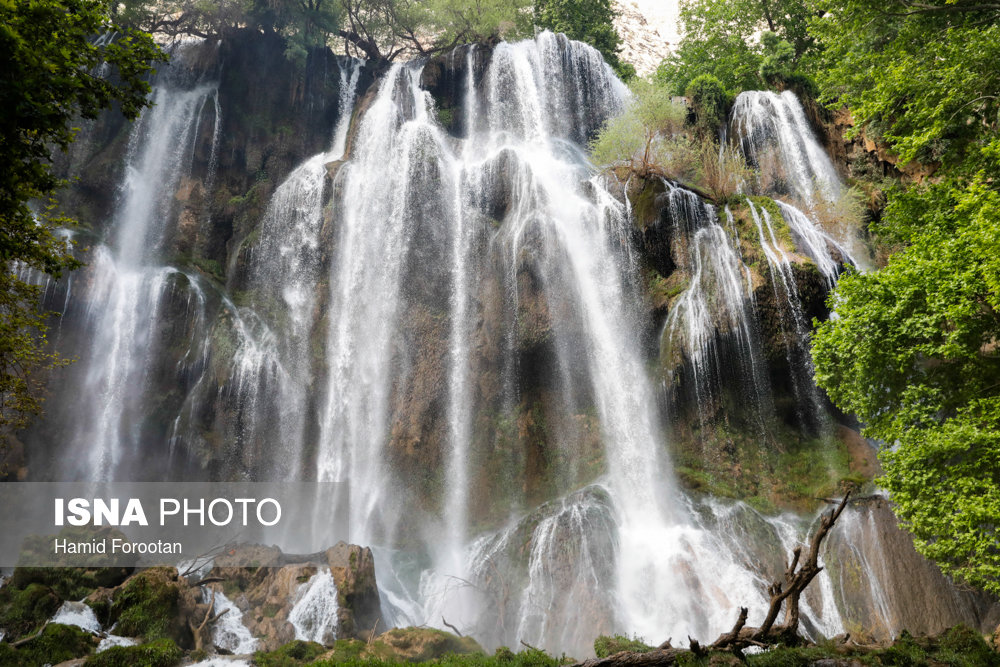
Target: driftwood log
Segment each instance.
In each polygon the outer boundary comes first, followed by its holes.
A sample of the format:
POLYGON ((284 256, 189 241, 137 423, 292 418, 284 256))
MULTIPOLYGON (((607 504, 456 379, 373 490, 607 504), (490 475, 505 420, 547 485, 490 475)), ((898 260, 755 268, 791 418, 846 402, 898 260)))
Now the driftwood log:
POLYGON ((746 627, 748 608, 741 608, 736 622, 730 631, 722 634, 711 645, 703 646, 689 637, 690 649, 670 648, 669 640, 658 648, 644 653, 623 651, 604 658, 597 658, 578 663, 573 667, 648 667, 677 664, 678 655, 687 654, 705 655, 709 650, 722 650, 740 653, 743 649, 751 646, 766 647, 796 639, 800 612, 800 597, 808 585, 822 569, 818 562, 822 543, 846 507, 850 496, 849 491, 839 502, 834 510, 823 515, 820 520, 820 525, 810 541, 808 554, 802 561, 802 547, 795 548, 781 580, 773 582, 768 589, 770 600, 768 611, 760 627, 746 627), (785 609, 783 624, 776 624, 783 605, 785 609))

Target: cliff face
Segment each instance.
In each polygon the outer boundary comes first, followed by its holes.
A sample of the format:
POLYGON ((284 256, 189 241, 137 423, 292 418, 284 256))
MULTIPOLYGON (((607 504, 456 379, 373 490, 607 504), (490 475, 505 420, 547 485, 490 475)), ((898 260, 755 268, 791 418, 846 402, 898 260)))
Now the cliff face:
MULTIPOLYGON (((395 66, 375 80, 363 63, 314 50, 302 66, 285 61, 280 38, 245 31, 224 42, 184 44, 156 81, 157 104, 132 128, 111 113, 90 127, 65 166, 79 177, 61 200, 80 219, 88 266, 47 296, 61 314, 53 343, 81 361, 54 374, 47 417, 27 434, 28 478, 334 479, 352 486, 352 527, 368 543, 426 559, 458 558, 481 590, 479 635, 488 643, 508 643, 522 623, 538 632, 525 638, 559 649, 587 645, 596 632, 626 631, 619 590, 628 511, 661 503, 637 479, 674 494, 667 458, 677 472, 691 520, 708 537, 659 562, 714 602, 727 596, 704 570, 709 544, 743 554, 738 535, 759 534, 745 558, 734 556, 728 574, 744 584, 774 564, 794 531, 774 510, 815 511, 815 499, 867 481, 874 472, 872 451, 827 404, 810 380, 807 323, 827 316, 825 298, 848 255, 832 237, 811 227, 803 212, 765 197, 744 197, 719 207, 672 183, 655 181, 623 189, 592 174, 580 147, 621 104, 621 88, 594 50, 549 34, 519 45, 468 46, 420 65, 395 66), (573 633, 535 621, 546 599, 558 621, 587 610, 573 633)), ((404 561, 385 564, 396 601, 453 594, 430 566, 422 570, 420 586, 404 580, 419 566, 404 561)), ((872 605, 846 584, 823 599, 846 619, 863 619, 872 605)), ((713 602, 691 622, 708 635, 729 608, 713 602)), ((791 193, 795 174, 776 173, 773 182, 791 193)), ((780 138, 772 127, 759 133, 778 152, 780 138)), ((761 94, 761 108, 792 103, 761 94)), ((917 557, 890 550, 903 568, 917 557)), ((858 549, 874 549, 870 534, 858 549)))

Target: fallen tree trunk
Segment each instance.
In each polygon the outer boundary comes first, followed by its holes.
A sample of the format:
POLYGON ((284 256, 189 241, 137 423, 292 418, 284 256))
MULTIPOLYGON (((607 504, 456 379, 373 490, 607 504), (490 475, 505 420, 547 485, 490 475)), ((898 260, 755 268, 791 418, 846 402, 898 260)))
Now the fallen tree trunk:
POLYGON ((623 651, 604 658, 594 658, 575 665, 573 667, 654 667, 661 665, 676 665, 678 656, 691 653, 688 649, 678 648, 669 648, 667 649, 656 649, 643 653, 623 651))

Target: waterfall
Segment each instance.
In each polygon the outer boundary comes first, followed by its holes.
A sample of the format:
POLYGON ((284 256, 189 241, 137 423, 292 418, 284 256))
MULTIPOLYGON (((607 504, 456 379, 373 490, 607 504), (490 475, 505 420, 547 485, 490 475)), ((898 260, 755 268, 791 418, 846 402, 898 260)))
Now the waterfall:
POLYGON ((293 604, 287 620, 294 627, 296 639, 330 644, 336 639, 338 619, 338 594, 333 577, 328 567, 323 567, 307 581, 299 585, 294 595, 293 604))
POLYGON ((813 380, 813 369, 809 346, 809 329, 802 307, 795 275, 789 253, 783 245, 775 229, 775 222, 767 208, 758 206, 748 199, 747 202, 758 233, 759 244, 767 260, 775 302, 781 310, 780 323, 794 393, 798 399, 797 406, 799 421, 806 428, 818 429, 826 423, 827 419, 820 393, 813 380))
POLYGON ((213 614, 219 617, 212 627, 212 641, 215 647, 224 649, 234 654, 250 654, 257 650, 259 641, 253 637, 242 621, 243 612, 227 597, 220 591, 210 591, 202 587, 202 602, 209 603, 214 598, 214 607, 213 614))
POLYGON ((101 625, 92 608, 82 602, 70 601, 66 601, 61 606, 55 615, 50 619, 50 623, 76 626, 86 632, 91 633, 99 633, 101 629, 101 625))
POLYGON ((779 94, 768 91, 745 91, 738 95, 732 111, 732 124, 734 133, 750 163, 761 170, 762 174, 771 180, 770 189, 789 194, 809 207, 816 202, 818 196, 832 201, 840 194, 841 184, 833 163, 815 138, 800 102, 791 90, 779 94))
POLYGON ((690 363, 694 382, 694 399, 703 426, 709 421, 708 409, 714 409, 718 391, 729 382, 738 384, 752 400, 753 410, 761 423, 773 413, 770 390, 765 378, 766 368, 762 355, 760 338, 754 318, 753 278, 741 255, 730 209, 725 210, 728 228, 721 225, 716 209, 691 192, 666 182, 669 214, 682 256, 678 263, 690 276, 688 285, 672 305, 661 334, 661 358, 672 363, 680 355, 690 363), (734 355, 735 366, 729 356, 734 355))
MULTIPOLYGON (((68 478, 131 479, 191 471, 217 479, 316 480, 341 483, 336 506, 318 505, 308 520, 318 541, 331 536, 373 548, 383 614, 381 627, 454 624, 489 648, 525 642, 556 652, 588 656, 596 634, 637 634, 652 642, 691 636, 707 642, 731 626, 741 605, 758 624, 767 608, 766 587, 783 573, 788 552, 806 540, 812 517, 764 516, 746 504, 683 491, 675 479, 667 424, 688 418, 672 411, 690 398, 703 427, 722 416, 767 447, 773 445, 777 378, 784 353, 807 437, 828 423, 810 366, 808 310, 853 259, 850 240, 820 225, 818 211, 844 191, 794 95, 744 92, 735 105, 729 134, 762 175, 757 185, 779 199, 716 207, 672 182, 656 188, 659 220, 641 231, 618 184, 594 171, 584 147, 607 119, 623 110, 629 94, 595 49, 547 32, 522 42, 460 47, 447 57, 393 64, 364 92, 370 73, 362 61, 340 57, 323 81, 328 97, 316 145, 270 163, 265 201, 239 194, 213 222, 200 213, 193 227, 214 226, 226 274, 184 268, 205 255, 180 256, 178 240, 193 228, 183 203, 194 189, 216 187, 214 212, 241 182, 218 166, 245 147, 220 128, 248 111, 229 107, 228 86, 166 68, 154 83, 155 103, 131 129, 122 187, 103 240, 63 293, 45 288, 66 314, 57 338, 82 361, 65 371, 67 400, 51 402, 58 416, 35 438, 68 443, 56 452, 68 478), (669 240, 670 294, 651 323, 642 283, 648 276, 647 231, 669 240), (776 311, 777 348, 760 322, 765 308, 776 311)), ((339 596, 330 570, 324 567, 294 592, 289 620, 299 638, 330 643, 338 633, 339 596)), ((828 567, 802 600, 803 631, 813 638, 840 632, 851 615, 842 598, 843 564, 824 553, 828 567)), ((230 610, 213 631, 216 645, 240 653, 255 649, 234 602, 217 592, 217 607, 230 610)), ((844 520, 854 540, 877 544, 877 537, 847 511, 844 520)), ((875 551, 859 550, 855 559, 866 572, 885 577, 875 551)), ((892 601, 873 588, 869 595, 880 619, 892 612, 892 601)))
MULTIPOLYGON (((215 84, 189 85, 168 67, 154 87, 153 106, 145 110, 131 131, 124 181, 106 244, 98 245, 84 274, 85 294, 81 296, 90 343, 81 369, 74 369, 80 382, 73 408, 75 412, 70 446, 77 456, 65 458, 64 475, 89 479, 114 479, 126 457, 139 457, 148 403, 144 394, 150 369, 156 366, 156 333, 160 325, 165 301, 175 297, 185 300, 193 318, 191 326, 197 330, 204 300, 195 283, 173 268, 158 265, 159 257, 177 215, 175 194, 189 173, 203 107, 217 99, 215 84)), ((175 48, 175 58, 182 59, 187 44, 175 48)))

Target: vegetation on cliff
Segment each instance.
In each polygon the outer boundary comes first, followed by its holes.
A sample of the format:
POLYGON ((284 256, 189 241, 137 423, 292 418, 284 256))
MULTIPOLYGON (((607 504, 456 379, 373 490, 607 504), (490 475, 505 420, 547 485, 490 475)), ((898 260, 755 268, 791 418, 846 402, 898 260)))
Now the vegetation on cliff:
POLYGON ((885 442, 883 484, 890 492, 903 524, 915 534, 917 548, 948 572, 986 590, 1000 594, 1000 540, 995 527, 1000 508, 1000 360, 996 349, 1000 330, 1000 193, 997 180, 1000 175, 1000 80, 994 63, 1000 54, 999 7, 967 2, 916 3, 898 0, 889 5, 851 0, 837 4, 837 14, 817 22, 816 29, 827 49, 820 78, 827 96, 848 103, 859 129, 884 141, 901 163, 920 162, 936 171, 934 180, 892 194, 876 232, 897 250, 879 271, 845 277, 830 300, 840 316, 819 326, 814 349, 818 381, 842 409, 854 411, 866 425, 866 433, 885 442))
MULTIPOLYGON (((918 549, 948 572, 986 590, 1000 593, 1000 550, 995 521, 1000 514, 1000 367, 996 349, 1000 330, 1000 234, 998 178, 1000 174, 1000 79, 995 64, 1000 53, 999 7, 970 1, 770 0, 762 3, 686 0, 681 13, 686 34, 677 51, 664 62, 654 79, 671 94, 692 93, 691 83, 715 79, 726 95, 761 87, 791 88, 851 114, 846 138, 863 137, 884 160, 920 178, 904 187, 886 188, 883 180, 871 187, 869 231, 882 248, 883 268, 867 274, 855 273, 842 279, 828 303, 839 315, 819 325, 813 344, 817 381, 841 410, 858 415, 867 435, 884 442, 882 485, 889 490, 903 524, 915 534, 918 549)), ((860 179, 883 177, 858 169, 860 179)))
POLYGON ((634 69, 619 59, 620 39, 612 23, 615 15, 610 0, 434 0, 423 2, 412 0, 228 0, 216 3, 206 3, 199 0, 126 0, 120 7, 121 16, 132 25, 151 32, 198 35, 203 37, 223 35, 247 26, 282 35, 287 43, 286 56, 303 61, 311 48, 338 43, 350 54, 366 58, 374 64, 390 62, 400 56, 427 55, 448 51, 460 44, 529 37, 535 28, 563 32, 571 38, 589 43, 599 50, 620 75, 626 78, 634 75, 634 69))

